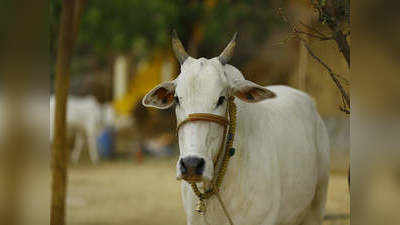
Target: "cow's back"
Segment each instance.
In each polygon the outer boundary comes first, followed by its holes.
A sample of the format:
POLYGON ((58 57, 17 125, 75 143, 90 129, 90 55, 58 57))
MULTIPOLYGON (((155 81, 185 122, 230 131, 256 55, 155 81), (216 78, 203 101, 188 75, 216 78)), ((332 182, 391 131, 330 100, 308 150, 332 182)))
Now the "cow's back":
MULTIPOLYGON (((88 129, 93 130, 97 129, 98 125, 101 121, 101 116, 100 107, 97 101, 94 97, 90 96, 86 97, 76 97, 69 95, 67 101, 67 110, 66 115, 67 125, 69 130, 78 130, 82 132, 87 132, 88 129)), ((53 128, 55 109, 55 96, 51 95, 50 98, 50 140, 53 136, 53 128)))

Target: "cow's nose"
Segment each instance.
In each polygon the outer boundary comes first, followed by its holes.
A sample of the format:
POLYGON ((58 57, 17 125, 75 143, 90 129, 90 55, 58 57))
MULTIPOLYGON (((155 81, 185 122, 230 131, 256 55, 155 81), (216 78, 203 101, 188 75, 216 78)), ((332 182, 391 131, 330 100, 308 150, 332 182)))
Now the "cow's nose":
POLYGON ((205 161, 203 158, 192 156, 188 156, 183 158, 180 160, 180 168, 182 175, 191 176, 195 176, 202 175, 204 170, 205 165, 205 161))

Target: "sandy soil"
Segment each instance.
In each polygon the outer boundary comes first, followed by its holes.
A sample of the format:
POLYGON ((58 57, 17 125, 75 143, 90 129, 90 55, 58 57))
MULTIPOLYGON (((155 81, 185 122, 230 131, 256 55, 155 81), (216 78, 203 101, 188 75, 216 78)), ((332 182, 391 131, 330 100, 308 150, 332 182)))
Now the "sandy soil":
MULTIPOLYGON (((67 225, 159 225, 164 224, 185 225, 185 217, 181 202, 179 182, 175 180, 175 158, 167 159, 148 159, 140 164, 134 161, 120 161, 100 164, 95 166, 87 164, 71 167, 69 174, 67 221, 67 225)), ((348 217, 349 209, 349 197, 345 174, 333 173, 331 177, 327 207, 328 218, 323 225, 346 225, 350 224, 348 217)))

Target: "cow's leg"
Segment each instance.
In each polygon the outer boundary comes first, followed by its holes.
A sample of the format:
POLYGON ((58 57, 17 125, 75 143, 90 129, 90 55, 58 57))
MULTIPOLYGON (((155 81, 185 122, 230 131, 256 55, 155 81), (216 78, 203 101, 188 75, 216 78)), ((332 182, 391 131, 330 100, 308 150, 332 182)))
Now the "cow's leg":
POLYGON ((94 127, 90 127, 90 125, 94 125, 93 126, 96 124, 90 123, 89 124, 86 130, 87 136, 88 145, 88 149, 91 161, 93 162, 91 163, 97 163, 99 160, 99 155, 96 140, 97 136, 96 135, 96 130, 94 127))
POLYGON ((79 132, 77 132, 75 136, 74 145, 74 147, 71 154, 71 160, 73 163, 77 163, 79 161, 80 155, 83 149, 85 141, 85 137, 83 133, 79 132))
POLYGON ((318 185, 317 188, 315 195, 308 212, 307 212, 303 221, 300 225, 321 225, 323 221, 323 219, 325 212, 325 206, 327 197, 328 179, 325 179, 327 180, 323 182, 318 185))
POLYGON ((323 122, 319 117, 317 124, 317 139, 316 145, 318 152, 318 160, 319 164, 318 173, 318 182, 314 198, 306 215, 301 225, 322 225, 323 219, 325 212, 325 206, 327 198, 327 194, 329 181, 330 171, 329 145, 329 138, 326 131, 323 122))
POLYGON ((330 173, 329 138, 324 124, 321 118, 318 115, 316 122, 316 139, 317 159, 318 165, 317 184, 314 197, 306 213, 301 225, 321 225, 322 223, 325 211, 325 203, 326 205, 328 186, 330 173))
POLYGON ((327 199, 327 195, 330 173, 329 138, 324 125, 321 119, 322 118, 318 118, 317 125, 317 132, 316 145, 318 152, 318 162, 319 166, 318 171, 318 181, 314 198, 306 215, 302 224, 303 225, 322 225, 323 219, 325 212, 325 207, 327 199))
POLYGON ((99 156, 96 141, 96 137, 94 136, 89 136, 88 138, 88 142, 89 148, 88 148, 91 161, 93 162, 91 163, 97 163, 99 160, 99 156))

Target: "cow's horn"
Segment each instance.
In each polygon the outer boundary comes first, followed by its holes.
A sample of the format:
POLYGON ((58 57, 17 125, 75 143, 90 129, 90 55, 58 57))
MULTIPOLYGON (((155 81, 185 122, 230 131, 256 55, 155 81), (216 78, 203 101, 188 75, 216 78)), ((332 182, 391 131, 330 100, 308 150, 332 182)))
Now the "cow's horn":
POLYGON ((180 63, 182 65, 189 56, 185 50, 179 38, 175 29, 174 29, 172 33, 172 46, 174 53, 176 57, 180 63))
POLYGON ((227 46, 223 51, 218 58, 222 65, 224 65, 229 62, 229 61, 232 57, 234 52, 234 50, 236 43, 237 32, 236 32, 233 37, 232 39, 227 46))

